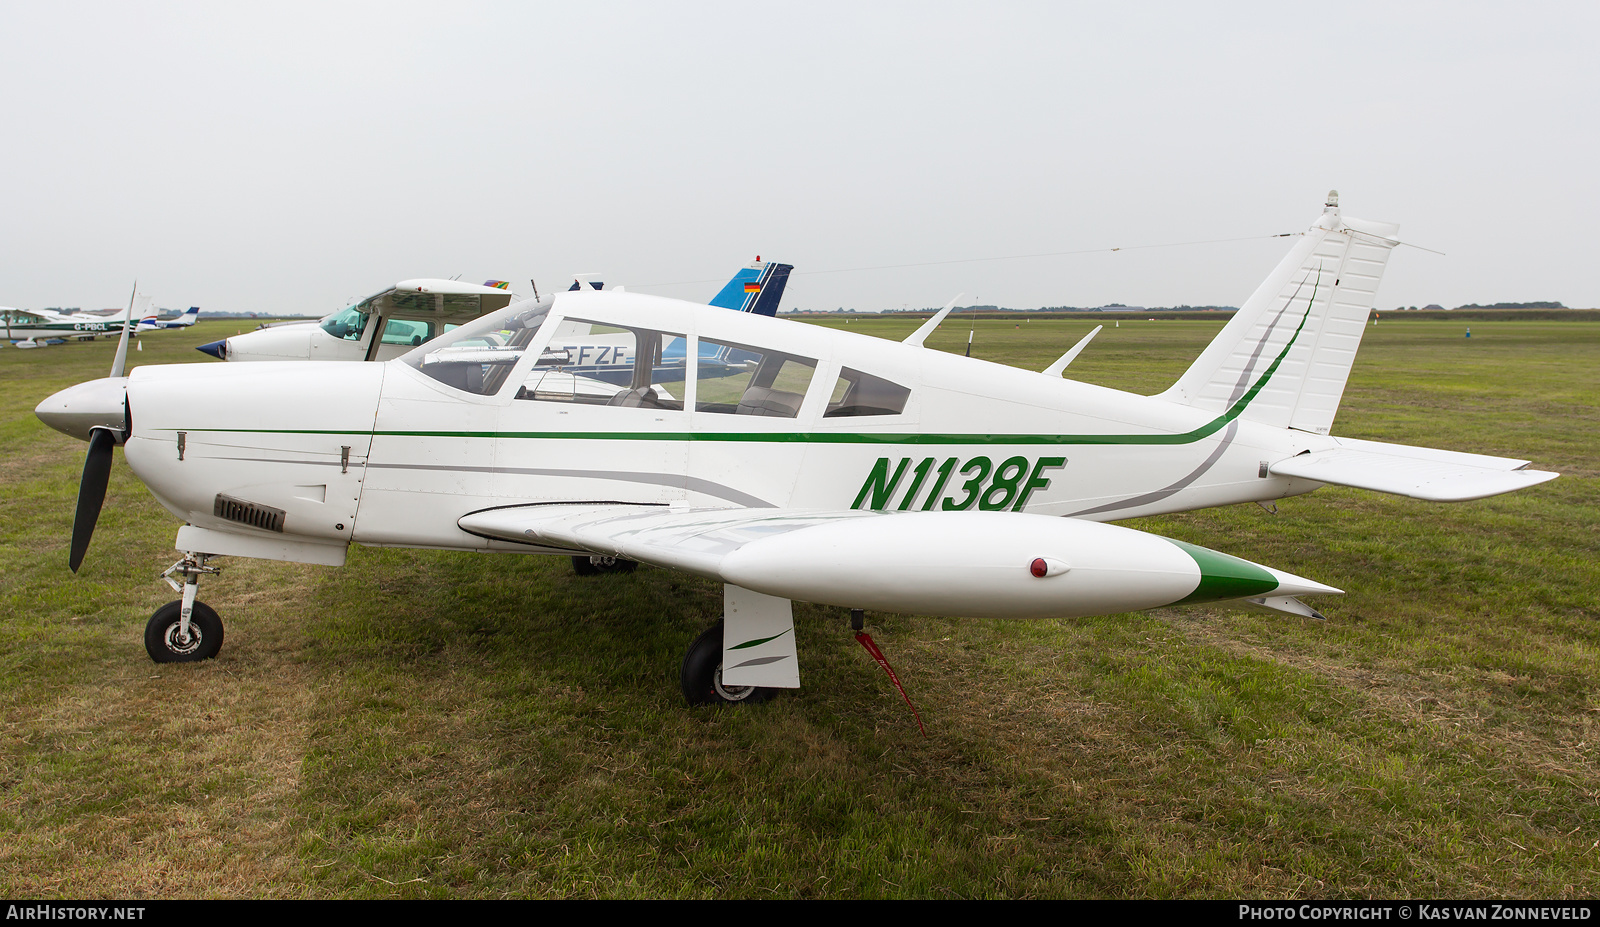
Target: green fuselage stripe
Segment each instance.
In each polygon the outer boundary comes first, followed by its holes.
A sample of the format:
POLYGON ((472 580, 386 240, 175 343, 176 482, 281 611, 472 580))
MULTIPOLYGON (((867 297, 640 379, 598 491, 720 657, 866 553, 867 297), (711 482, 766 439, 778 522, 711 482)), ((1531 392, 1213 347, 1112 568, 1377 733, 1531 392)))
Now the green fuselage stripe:
POLYGON ((1159 446, 1192 444, 1214 434, 1238 418, 1270 380, 1298 339, 1313 307, 1317 289, 1315 284, 1306 310, 1289 342, 1253 385, 1226 412, 1194 430, 1178 434, 1103 434, 1058 435, 1042 434, 968 434, 808 432, 736 433, 711 432, 481 431, 379 430, 367 431, 327 429, 215 429, 197 428, 161 430, 212 433, 269 434, 370 434, 374 437, 429 437, 552 440, 604 440, 627 441, 796 443, 808 444, 967 445, 1124 445, 1159 446))

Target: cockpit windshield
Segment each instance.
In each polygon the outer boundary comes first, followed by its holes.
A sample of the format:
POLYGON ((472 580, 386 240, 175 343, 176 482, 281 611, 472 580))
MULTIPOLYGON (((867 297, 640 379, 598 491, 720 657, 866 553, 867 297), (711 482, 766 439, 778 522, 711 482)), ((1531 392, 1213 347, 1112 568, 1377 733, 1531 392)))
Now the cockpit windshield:
POLYGON ((553 296, 535 300, 524 300, 456 328, 402 356, 401 360, 426 375, 454 388, 481 395, 491 395, 497 391, 540 329, 553 305, 553 296))
POLYGON ((320 324, 322 329, 337 338, 355 341, 359 340, 369 320, 372 299, 369 299, 324 318, 320 324))

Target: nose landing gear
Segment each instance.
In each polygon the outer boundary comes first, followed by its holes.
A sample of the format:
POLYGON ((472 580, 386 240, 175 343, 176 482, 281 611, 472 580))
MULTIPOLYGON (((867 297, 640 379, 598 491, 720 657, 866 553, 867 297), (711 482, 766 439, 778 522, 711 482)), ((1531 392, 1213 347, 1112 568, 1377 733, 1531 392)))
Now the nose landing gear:
POLYGON ((153 614, 146 627, 145 643, 149 656, 157 663, 195 662, 215 657, 222 645, 224 633, 222 621, 215 611, 195 598, 200 574, 219 574, 221 569, 207 565, 210 555, 186 552, 186 556, 163 573, 161 578, 182 595, 182 599, 167 603, 153 614), (183 583, 173 579, 173 573, 183 576, 183 583))

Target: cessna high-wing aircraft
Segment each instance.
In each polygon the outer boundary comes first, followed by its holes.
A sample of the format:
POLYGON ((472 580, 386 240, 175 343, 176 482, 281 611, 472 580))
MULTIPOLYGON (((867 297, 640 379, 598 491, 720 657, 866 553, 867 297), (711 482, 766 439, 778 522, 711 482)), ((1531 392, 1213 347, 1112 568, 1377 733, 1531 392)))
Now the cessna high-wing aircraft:
POLYGON ((121 334, 125 326, 124 319, 85 315, 80 313, 64 313, 49 309, 23 310, 0 306, 0 326, 6 339, 17 343, 17 347, 35 347, 49 340, 92 340, 101 336, 121 334))
POLYGON ((1332 483, 1435 500, 1477 499, 1555 478, 1518 460, 1333 437, 1330 430, 1397 226, 1343 217, 1332 194, 1324 211, 1182 377, 1159 396, 1140 396, 923 348, 928 325, 902 343, 635 293, 580 291, 515 303, 384 363, 146 366, 60 391, 36 408, 46 424, 89 441, 69 564, 78 569, 102 504, 115 444, 139 478, 182 523, 175 545, 184 556, 164 576, 183 597, 159 609, 146 626, 146 650, 159 662, 214 657, 222 642, 222 620, 194 596, 216 555, 342 565, 350 544, 594 556, 687 571, 724 583, 724 618, 692 644, 682 666, 682 690, 691 702, 750 702, 800 684, 790 600, 862 609, 995 618, 1074 617, 1230 599, 1315 618, 1298 596, 1340 592, 1317 581, 1105 521, 1295 495, 1332 483), (544 349, 567 322, 609 327, 634 341, 631 380, 580 389, 544 349), (661 346, 677 338, 696 359, 707 346, 748 356, 741 376, 689 376, 671 393, 656 382, 661 346))
POLYGON ((442 279, 407 279, 319 320, 279 324, 196 347, 199 351, 229 361, 331 360, 336 361, 389 360, 438 335, 449 326, 459 325, 506 306, 515 298, 504 281, 490 281, 482 285, 442 279))
MULTIPOLYGON (((54 340, 91 340, 108 335, 120 335, 125 325, 124 319, 111 314, 65 313, 51 309, 25 310, 0 307, 0 324, 7 340, 16 340, 18 347, 35 347, 54 340)), ((175 319, 160 321, 154 312, 145 314, 134 323, 133 332, 139 334, 155 331, 185 328, 194 324, 199 312, 198 307, 191 307, 175 319)), ((148 304, 149 297, 136 295, 135 300, 148 304)))

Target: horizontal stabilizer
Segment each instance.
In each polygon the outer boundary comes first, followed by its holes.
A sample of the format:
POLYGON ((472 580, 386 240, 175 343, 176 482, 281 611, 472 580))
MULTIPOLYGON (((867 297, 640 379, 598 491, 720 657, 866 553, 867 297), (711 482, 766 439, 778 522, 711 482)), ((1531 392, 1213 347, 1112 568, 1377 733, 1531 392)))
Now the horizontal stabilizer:
POLYGON ((1492 496, 1532 486, 1558 477, 1558 473, 1524 469, 1529 461, 1352 439, 1339 439, 1340 447, 1301 454, 1270 465, 1271 474, 1401 495, 1428 501, 1464 501, 1492 496))

